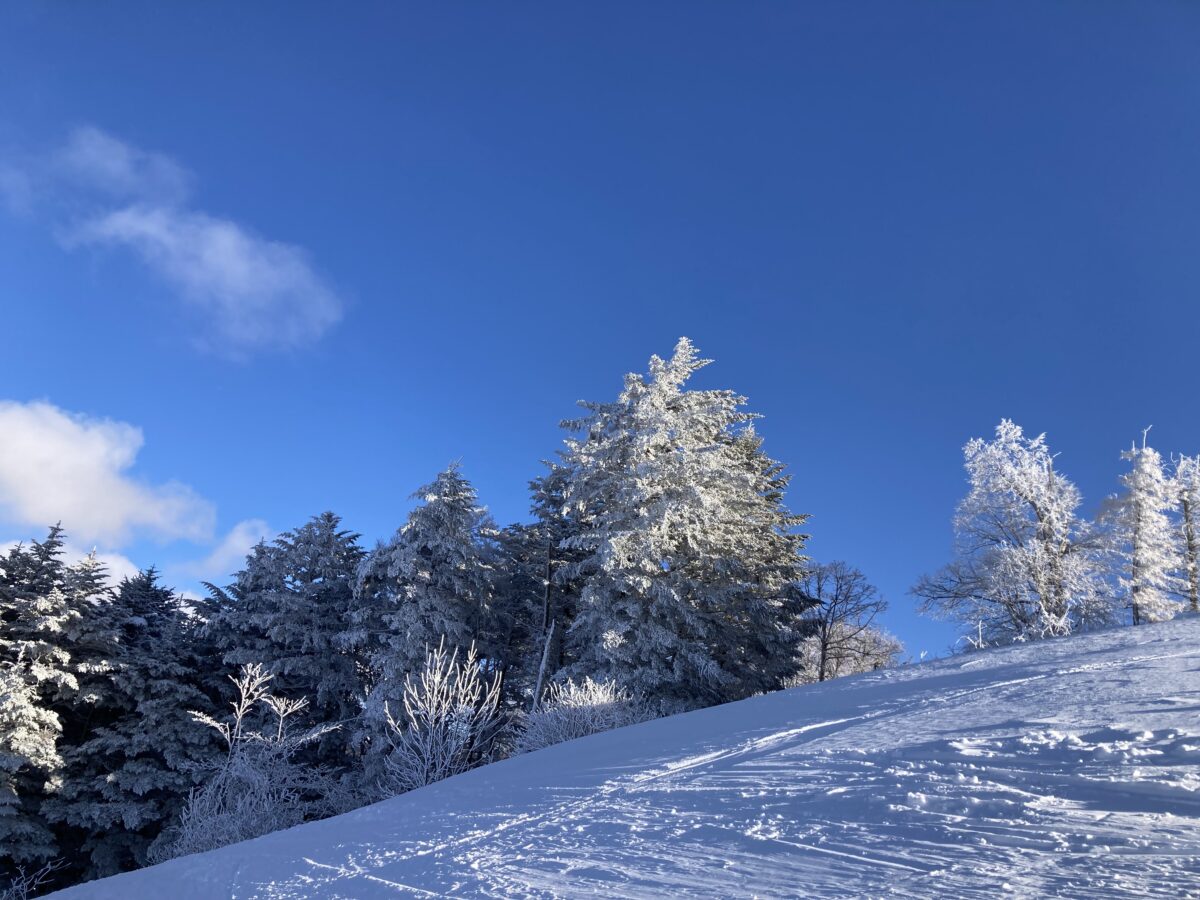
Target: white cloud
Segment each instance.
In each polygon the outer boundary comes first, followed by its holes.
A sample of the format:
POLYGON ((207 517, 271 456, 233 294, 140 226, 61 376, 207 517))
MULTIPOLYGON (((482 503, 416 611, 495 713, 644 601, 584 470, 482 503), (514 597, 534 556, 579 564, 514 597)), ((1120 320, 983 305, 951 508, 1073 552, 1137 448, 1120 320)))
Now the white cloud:
POLYGON ((248 519, 237 523, 205 559, 173 567, 172 572, 210 582, 219 583, 244 567, 246 556, 259 541, 272 539, 276 534, 263 519, 248 519))
POLYGON ((92 126, 75 130, 61 148, 39 161, 0 162, 0 196, 13 212, 23 212, 42 200, 43 212, 51 216, 66 248, 89 246, 123 249, 132 253, 207 322, 209 334, 200 344, 237 357, 259 349, 298 347, 315 342, 341 319, 344 304, 334 289, 316 272, 303 248, 260 236, 240 223, 206 213, 188 203, 193 177, 188 170, 168 156, 141 149, 92 126))
POLYGON ((73 231, 70 242, 126 247, 136 253, 147 266, 176 289, 188 302, 208 314, 223 348, 238 352, 261 347, 296 347, 313 342, 341 318, 342 302, 312 270, 303 251, 298 247, 257 237, 233 222, 175 208, 140 204, 117 209, 88 221, 73 231))
POLYGON ((39 528, 61 521, 72 539, 83 544, 97 543, 107 547, 117 547, 135 533, 162 540, 182 538, 199 542, 211 539, 215 517, 214 507, 185 485, 175 482, 148 484, 128 474, 144 441, 141 430, 127 423, 73 414, 46 402, 20 403, 0 400, 0 519, 17 526, 39 528))
POLYGON ((65 145, 54 155, 51 166, 53 174, 81 188, 94 190, 121 200, 138 199, 164 204, 183 201, 190 191, 192 176, 187 170, 166 156, 141 150, 93 127, 75 129, 65 145))

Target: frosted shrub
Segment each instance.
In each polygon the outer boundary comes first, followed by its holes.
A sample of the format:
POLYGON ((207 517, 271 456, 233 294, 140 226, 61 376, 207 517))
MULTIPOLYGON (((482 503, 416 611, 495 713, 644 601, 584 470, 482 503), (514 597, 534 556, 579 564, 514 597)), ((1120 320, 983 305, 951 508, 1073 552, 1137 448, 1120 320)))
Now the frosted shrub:
POLYGON ((489 683, 482 675, 477 654, 473 644, 460 662, 457 649, 448 653, 443 640, 435 650, 428 650, 424 667, 415 681, 409 675, 405 680, 402 717, 397 718, 389 707, 385 711, 391 748, 385 759, 384 789, 392 794, 414 789, 455 775, 492 760, 504 719, 499 709, 501 676, 497 673, 489 683))
POLYGON ((221 722, 201 713, 192 713, 196 720, 216 730, 226 742, 228 752, 205 783, 190 794, 177 826, 164 834, 149 851, 152 864, 187 854, 211 850, 343 811, 338 784, 324 770, 295 762, 296 753, 336 727, 327 725, 296 733, 288 720, 307 706, 307 700, 293 701, 276 697, 269 693, 270 676, 260 664, 243 666, 240 676, 233 679, 238 691, 231 722, 221 722), (267 716, 259 722, 254 714, 265 709, 267 716))
POLYGON ((581 682, 569 681, 550 685, 543 701, 527 716, 517 742, 517 752, 528 752, 565 741, 643 721, 653 716, 648 706, 610 681, 596 681, 585 677, 581 682))
POLYGON ((35 870, 31 871, 23 867, 18 866, 7 884, 0 883, 0 900, 28 900, 44 893, 49 887, 56 872, 64 867, 65 863, 60 860, 46 864, 35 870))

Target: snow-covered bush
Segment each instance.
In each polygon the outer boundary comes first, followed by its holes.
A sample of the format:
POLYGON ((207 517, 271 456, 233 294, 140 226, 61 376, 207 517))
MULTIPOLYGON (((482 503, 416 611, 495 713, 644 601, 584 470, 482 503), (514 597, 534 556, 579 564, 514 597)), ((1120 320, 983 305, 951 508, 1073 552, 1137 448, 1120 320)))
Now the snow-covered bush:
POLYGON ((233 703, 232 722, 221 722, 201 713, 192 713, 196 720, 218 731, 229 751, 204 784, 190 794, 177 826, 165 832, 148 853, 152 863, 188 854, 206 851, 344 811, 350 804, 336 780, 324 770, 300 764, 293 759, 298 751, 338 726, 329 724, 295 734, 288 720, 306 707, 306 700, 287 700, 272 695, 268 689, 272 677, 261 665, 246 665, 234 680, 239 695, 233 703), (267 716, 258 716, 265 708, 267 716))
POLYGON ((476 650, 472 645, 460 662, 458 649, 448 652, 443 640, 436 649, 427 651, 425 665, 416 680, 406 675, 403 697, 403 714, 398 718, 385 706, 390 750, 385 758, 383 792, 392 794, 414 789, 455 775, 492 760, 505 719, 499 709, 501 676, 497 673, 489 683, 483 676, 476 650))
POLYGON ((562 742, 635 723, 653 717, 651 707, 610 681, 596 681, 585 677, 581 682, 567 681, 551 685, 542 701, 525 719, 516 743, 517 752, 528 752, 562 742))

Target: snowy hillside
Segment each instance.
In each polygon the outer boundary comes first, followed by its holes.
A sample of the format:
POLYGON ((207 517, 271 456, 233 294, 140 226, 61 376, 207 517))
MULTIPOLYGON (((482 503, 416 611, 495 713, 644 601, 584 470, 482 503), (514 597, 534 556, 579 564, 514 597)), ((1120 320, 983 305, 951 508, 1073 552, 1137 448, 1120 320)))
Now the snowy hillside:
POLYGON ((878 894, 917 896, 1200 896, 1200 617, 1128 628, 965 656, 788 691, 603 734, 500 763, 350 814, 62 892, 61 897, 134 898, 485 896, 850 896, 878 894))

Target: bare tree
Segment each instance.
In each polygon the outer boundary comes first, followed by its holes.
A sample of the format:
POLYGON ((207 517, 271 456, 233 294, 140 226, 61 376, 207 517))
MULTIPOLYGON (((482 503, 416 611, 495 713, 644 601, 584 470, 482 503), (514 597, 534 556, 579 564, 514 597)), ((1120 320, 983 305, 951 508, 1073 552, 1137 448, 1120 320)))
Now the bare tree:
POLYGON ((840 560, 813 567, 800 582, 801 591, 816 603, 805 616, 813 632, 802 651, 804 656, 812 656, 811 680, 822 681, 840 674, 880 667, 891 662, 900 650, 898 642, 878 630, 873 625, 875 618, 888 606, 861 571, 840 560))

